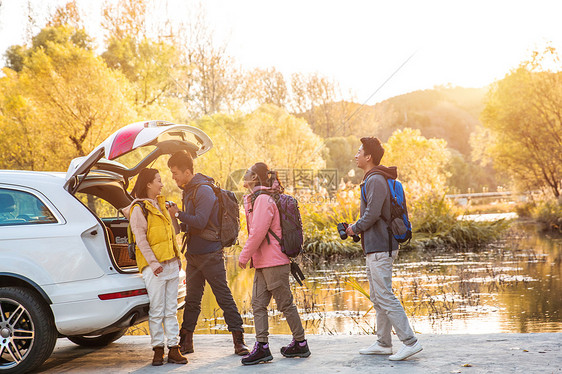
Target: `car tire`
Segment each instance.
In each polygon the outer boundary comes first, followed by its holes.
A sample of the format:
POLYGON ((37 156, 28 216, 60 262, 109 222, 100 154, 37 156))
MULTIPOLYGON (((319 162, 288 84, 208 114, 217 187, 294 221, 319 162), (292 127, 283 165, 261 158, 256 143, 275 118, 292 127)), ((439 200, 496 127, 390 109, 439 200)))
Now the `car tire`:
POLYGON ((86 347, 102 347, 107 345, 115 341, 123 336, 126 332, 128 328, 123 328, 123 329, 113 332, 96 336, 67 336, 68 339, 74 343, 86 347))
POLYGON ((40 295, 33 290, 22 287, 0 287, 0 373, 4 374, 11 373, 25 373, 38 367, 50 356, 55 346, 58 335, 53 318, 48 305, 40 295))

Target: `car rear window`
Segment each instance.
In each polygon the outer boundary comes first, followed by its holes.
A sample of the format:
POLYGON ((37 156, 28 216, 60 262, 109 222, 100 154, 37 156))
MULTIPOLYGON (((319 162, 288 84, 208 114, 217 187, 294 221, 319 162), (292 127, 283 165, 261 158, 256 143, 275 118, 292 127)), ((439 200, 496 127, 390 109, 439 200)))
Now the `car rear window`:
POLYGON ((8 189, 4 189, 0 188, 0 226, 38 224, 55 223, 58 221, 49 209, 39 198, 28 192, 8 189))

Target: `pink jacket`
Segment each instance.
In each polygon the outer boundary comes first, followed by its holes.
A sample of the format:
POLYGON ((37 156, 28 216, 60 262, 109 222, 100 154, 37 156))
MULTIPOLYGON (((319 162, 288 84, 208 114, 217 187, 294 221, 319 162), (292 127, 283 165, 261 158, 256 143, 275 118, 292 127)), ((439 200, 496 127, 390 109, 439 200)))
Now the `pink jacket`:
MULTIPOLYGON (((269 228, 280 238, 282 233, 278 208, 272 198, 268 195, 262 194, 257 197, 254 203, 252 211, 251 198, 252 194, 244 195, 244 203, 248 228, 248 238, 242 251, 239 257, 239 262, 245 265, 251 258, 253 267, 258 268, 263 268, 283 265, 291 263, 289 259, 281 250, 281 247, 278 241, 270 234, 268 235, 269 239, 269 244, 266 238, 269 228)), ((252 192, 262 189, 267 190, 272 190, 272 188, 261 186, 256 186, 252 192)))

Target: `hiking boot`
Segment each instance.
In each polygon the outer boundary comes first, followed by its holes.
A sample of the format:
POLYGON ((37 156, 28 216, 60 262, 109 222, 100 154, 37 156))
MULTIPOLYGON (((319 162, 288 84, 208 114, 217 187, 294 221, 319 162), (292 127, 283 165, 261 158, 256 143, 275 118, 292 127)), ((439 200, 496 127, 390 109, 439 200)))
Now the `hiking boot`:
POLYGON ((177 345, 175 346, 169 347, 168 358, 167 362, 170 363, 183 364, 187 364, 188 361, 186 357, 183 356, 180 352, 180 347, 181 346, 177 345))
POLYGON ((363 355, 391 355, 392 353, 392 348, 390 347, 384 347, 380 345, 378 341, 377 341, 370 346, 359 350, 359 353, 363 355))
POLYGON ((241 331, 232 331, 232 332, 235 354, 242 356, 248 355, 250 353, 248 347, 245 345, 243 332, 241 331))
POLYGON ((180 332, 180 339, 179 346, 180 346, 179 350, 181 354, 192 353, 194 352, 193 345, 193 332, 187 330, 181 327, 180 332))
POLYGON ((281 348, 281 354, 286 357, 299 357, 304 358, 309 357, 311 353, 308 347, 306 339, 301 342, 297 342, 294 338, 289 345, 281 348))
POLYGON ((397 353, 393 355, 389 356, 389 360, 394 361, 398 361, 403 360, 415 354, 420 352, 423 348, 419 342, 417 340, 415 344, 411 346, 403 345, 397 353))
POLYGON ((268 343, 255 342, 255 344, 251 353, 245 356, 241 360, 242 365, 251 365, 258 364, 262 362, 266 362, 271 361, 273 357, 270 351, 268 343))
POLYGON ((152 361, 152 366, 159 366, 163 365, 164 357, 164 347, 162 346, 157 346, 153 348, 154 353, 152 361))

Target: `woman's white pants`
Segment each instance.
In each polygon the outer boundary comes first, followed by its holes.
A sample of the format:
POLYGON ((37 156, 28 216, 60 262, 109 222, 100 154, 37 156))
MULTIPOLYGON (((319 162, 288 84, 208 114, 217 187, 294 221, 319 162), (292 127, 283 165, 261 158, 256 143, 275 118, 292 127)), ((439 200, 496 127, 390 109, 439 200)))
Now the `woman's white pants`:
POLYGON ((165 346, 165 338, 166 336, 168 348, 179 344, 179 326, 177 318, 177 301, 179 281, 179 266, 177 261, 171 261, 162 265, 164 270, 156 277, 149 265, 143 269, 142 274, 148 293, 150 304, 148 320, 152 347, 161 346, 165 346))

